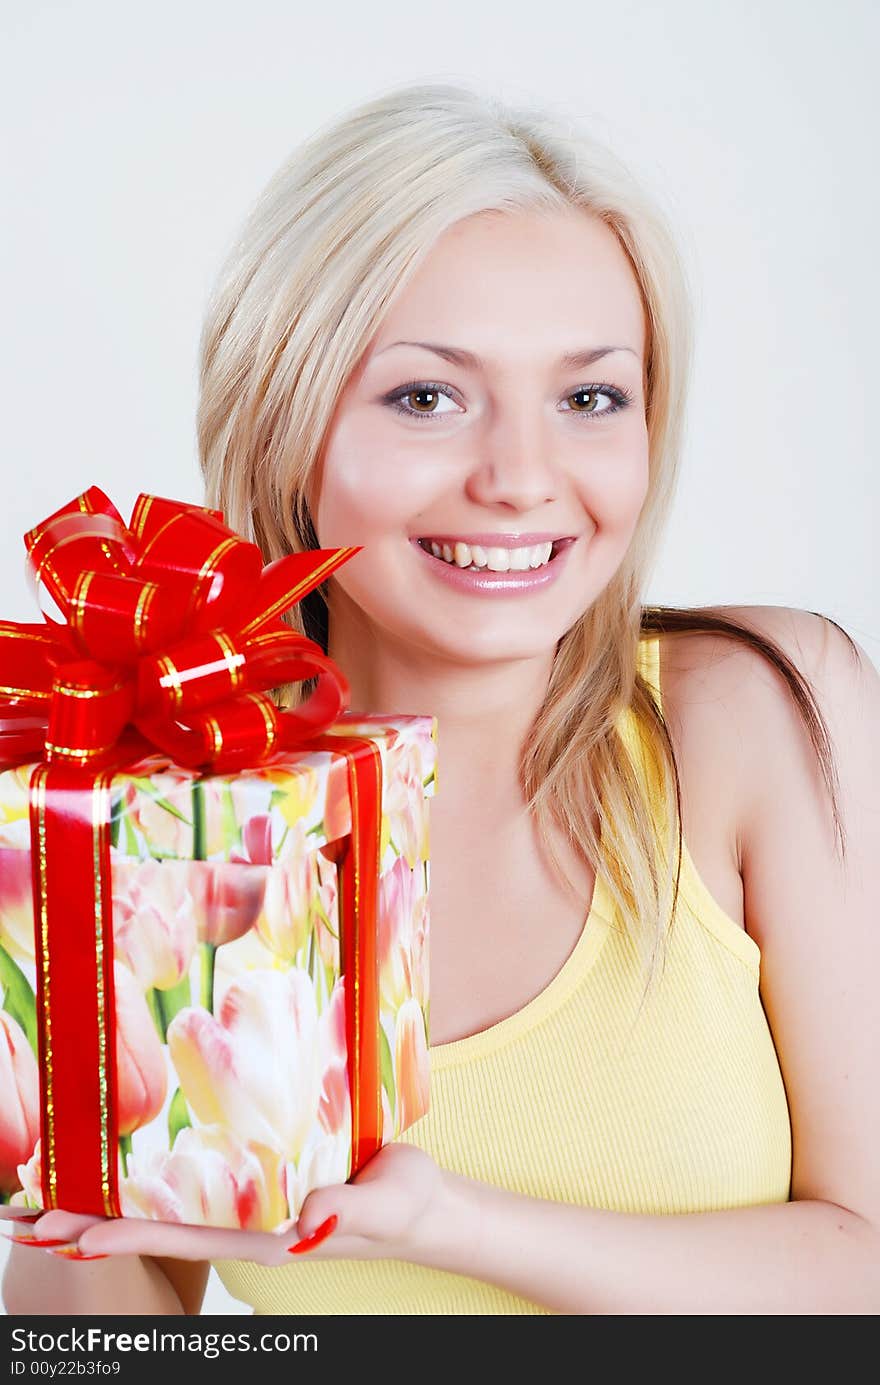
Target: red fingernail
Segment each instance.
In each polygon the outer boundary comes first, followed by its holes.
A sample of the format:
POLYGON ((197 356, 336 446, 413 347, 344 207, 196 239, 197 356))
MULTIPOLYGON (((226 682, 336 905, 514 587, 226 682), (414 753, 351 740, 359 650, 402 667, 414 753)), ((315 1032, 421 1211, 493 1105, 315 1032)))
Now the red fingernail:
POLYGON ((29 1245, 44 1248, 70 1244, 66 1239, 41 1239, 36 1237, 17 1235, 12 1235, 8 1238, 16 1244, 29 1245))
POLYGON ((317 1227, 311 1235, 301 1240, 296 1244, 288 1248, 289 1253, 300 1253, 309 1251, 329 1236, 336 1226, 338 1221, 338 1216, 333 1214, 317 1227))
POLYGON ((104 1258, 108 1258, 106 1254, 101 1253, 97 1254, 86 1254, 72 1247, 58 1250, 51 1250, 51 1254, 72 1260, 83 1261, 104 1258))

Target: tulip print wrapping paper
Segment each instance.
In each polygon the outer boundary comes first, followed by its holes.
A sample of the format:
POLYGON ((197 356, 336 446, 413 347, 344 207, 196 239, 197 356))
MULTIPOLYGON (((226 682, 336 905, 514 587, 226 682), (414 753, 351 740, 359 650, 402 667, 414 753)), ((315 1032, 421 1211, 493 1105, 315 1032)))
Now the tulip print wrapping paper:
MULTIPOLYGON (((352 1170, 352 1108, 345 1017, 346 974, 340 970, 339 880, 331 846, 352 830, 345 760, 325 750, 283 752, 248 772, 203 776, 155 753, 113 775, 111 790, 112 969, 114 974, 119 1208, 122 1215, 221 1227, 272 1230, 297 1214, 308 1191, 348 1179, 352 1170)), ((381 752, 383 784, 377 908, 382 1144, 394 1139, 427 1111, 429 1097, 428 994, 429 800, 436 788, 436 719, 426 715, 357 719, 348 714, 344 732, 372 739, 381 752)), ((0 772, 0 1201, 12 1207, 43 1207, 37 997, 38 933, 34 926, 28 796, 33 764, 0 772)))

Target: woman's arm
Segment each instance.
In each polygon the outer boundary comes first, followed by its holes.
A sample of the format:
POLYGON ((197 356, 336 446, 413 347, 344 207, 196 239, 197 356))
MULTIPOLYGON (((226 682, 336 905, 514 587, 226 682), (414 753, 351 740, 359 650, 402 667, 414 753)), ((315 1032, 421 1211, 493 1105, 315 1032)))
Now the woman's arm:
POLYGON ((425 1225, 409 1260, 489 1282, 561 1314, 634 1315, 876 1314, 880 1309, 880 1232, 848 1209, 817 1201, 802 1201, 707 1213, 662 1216, 619 1213, 530 1198, 449 1173, 447 1194, 425 1225))
MULTIPOLYGON (((843 864, 835 854, 831 814, 812 748, 785 687, 772 671, 744 679, 741 660, 719 661, 737 683, 719 690, 719 705, 734 706, 750 791, 741 835, 747 927, 762 948, 761 992, 783 1073, 794 1132, 791 1202, 736 1209, 663 1216, 611 1212, 526 1197, 442 1170, 429 1203, 400 1249, 383 1253, 490 1282, 558 1312, 588 1314, 872 1314, 880 1312, 880 1192, 876 1149, 880 1148, 880 1008, 877 1004, 880 949, 880 677, 862 650, 858 660, 834 627, 787 608, 750 608, 745 614, 756 627, 760 622, 809 678, 832 738, 847 849, 843 864)), ((340 1215, 337 1232, 314 1256, 377 1254, 373 1232, 382 1210, 389 1221, 395 1184, 389 1177, 384 1210, 369 1204, 358 1184, 310 1193, 300 1221, 301 1235, 333 1210, 340 1215)))
POLYGON ((77 1262, 66 1260, 45 1250, 12 1244, 3 1280, 3 1302, 8 1315, 197 1315, 200 1311, 209 1272, 207 1264, 133 1255, 115 1255, 106 1259, 77 1262))

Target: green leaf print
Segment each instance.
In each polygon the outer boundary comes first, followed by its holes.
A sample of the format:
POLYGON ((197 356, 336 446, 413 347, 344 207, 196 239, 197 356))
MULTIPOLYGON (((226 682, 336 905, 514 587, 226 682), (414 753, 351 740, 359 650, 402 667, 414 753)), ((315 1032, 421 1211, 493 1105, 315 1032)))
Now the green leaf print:
POLYGON ((173 1149, 174 1143, 180 1130, 191 1126, 192 1122, 186 1101, 180 1088, 177 1088, 170 1104, 168 1115, 169 1149, 173 1149))
POLYGON ((379 1028, 381 1056, 381 1069, 382 1083, 387 1092, 392 1113, 392 1117, 396 1118, 396 1098, 392 1055, 384 1027, 380 1023, 379 1028))
POLYGON ((5 994, 1 1005, 19 1024, 26 1036, 35 1056, 39 1058, 38 1049, 35 996, 27 979, 11 956, 0 945, 0 986, 5 994))
POLYGON ((163 796, 155 794, 153 782, 148 778, 132 777, 131 782, 145 795, 149 797, 160 807, 189 826, 192 826, 191 820, 181 811, 163 796))
POLYGON ((178 1011, 192 1004, 190 977, 186 974, 177 985, 167 990, 158 992, 166 1031, 168 1026, 178 1011))

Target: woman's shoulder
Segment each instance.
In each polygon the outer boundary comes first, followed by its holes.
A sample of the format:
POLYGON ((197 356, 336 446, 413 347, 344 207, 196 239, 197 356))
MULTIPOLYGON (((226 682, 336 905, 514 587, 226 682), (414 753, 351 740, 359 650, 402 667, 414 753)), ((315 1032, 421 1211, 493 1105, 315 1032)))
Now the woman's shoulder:
MULTIPOLYGON (((744 929, 743 856, 749 817, 758 787, 766 781, 767 766, 782 723, 789 724, 799 716, 786 682, 759 651, 744 642, 716 632, 691 631, 654 636, 654 658, 643 661, 643 670, 657 678, 662 709, 678 767, 682 796, 682 829, 699 877, 727 915, 744 929)), ((780 606, 717 606, 711 611, 774 642, 807 679, 819 656, 825 621, 809 612, 780 606)))
MULTIPOLYGON (((742 871, 744 845, 756 820, 755 809, 771 795, 779 803, 799 794, 818 771, 818 763, 802 713, 786 680, 766 656, 752 646, 720 633, 691 632, 660 635, 657 645, 662 707, 682 779, 682 793, 689 802, 693 837, 721 831, 742 871), (717 827, 722 804, 724 823, 717 827)), ((852 698, 863 669, 875 684, 878 676, 864 652, 833 621, 796 607, 729 605, 711 611, 775 643, 808 685, 819 710, 826 718, 852 698)))
MULTIPOLYGON (((682 727, 705 721, 713 732, 721 730, 743 736, 734 759, 744 772, 749 764, 749 748, 761 748, 768 730, 768 715, 772 720, 780 714, 799 719, 788 682, 766 656, 750 643, 716 631, 663 632, 657 639, 658 671, 665 717, 682 727)), ((776 645, 808 683, 821 664, 830 642, 844 642, 845 637, 832 622, 815 613, 790 606, 712 606, 711 612, 776 645)))
MULTIPOLYGON (((769 727, 778 715, 798 716, 788 684, 771 662, 754 646, 718 631, 665 632, 657 637, 658 669, 664 715, 674 736, 677 729, 685 750, 697 739, 701 753, 707 750, 703 740, 728 742, 727 766, 740 779, 754 762, 760 763, 769 727)), ((710 607, 711 613, 743 627, 778 646, 802 676, 809 680, 835 630, 831 622, 812 612, 792 607, 763 605, 710 607)))

